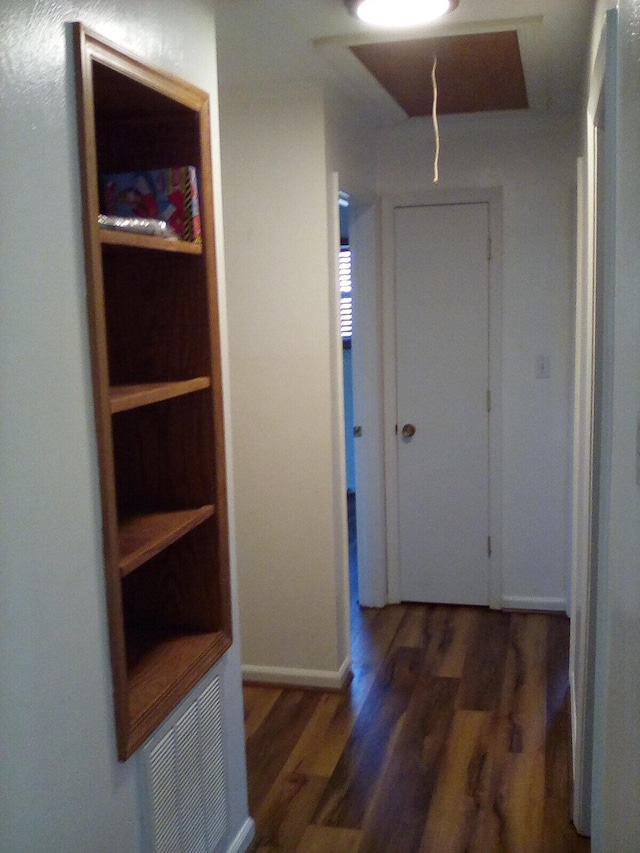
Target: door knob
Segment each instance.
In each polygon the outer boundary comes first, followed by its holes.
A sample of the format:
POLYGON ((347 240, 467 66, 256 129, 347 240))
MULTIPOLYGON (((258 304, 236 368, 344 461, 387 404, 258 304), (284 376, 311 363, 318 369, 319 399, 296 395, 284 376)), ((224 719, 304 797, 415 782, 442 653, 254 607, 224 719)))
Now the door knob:
POLYGON ((402 428, 402 436, 406 438, 410 438, 414 436, 416 432, 416 426, 410 423, 406 423, 402 428))

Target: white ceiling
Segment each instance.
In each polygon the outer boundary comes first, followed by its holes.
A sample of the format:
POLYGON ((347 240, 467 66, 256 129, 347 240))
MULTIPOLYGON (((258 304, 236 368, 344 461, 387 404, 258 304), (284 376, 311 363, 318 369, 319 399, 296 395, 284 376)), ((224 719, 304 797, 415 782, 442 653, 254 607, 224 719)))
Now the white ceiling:
POLYGON ((531 109, 559 113, 576 111, 580 108, 589 34, 595 0, 461 0, 457 9, 439 22, 428 27, 397 33, 377 30, 358 21, 348 14, 341 0, 216 0, 218 40, 219 80, 222 88, 280 82, 323 81, 343 92, 363 114, 380 125, 405 120, 405 114, 349 51, 348 44, 425 35, 452 35, 517 28, 531 109))

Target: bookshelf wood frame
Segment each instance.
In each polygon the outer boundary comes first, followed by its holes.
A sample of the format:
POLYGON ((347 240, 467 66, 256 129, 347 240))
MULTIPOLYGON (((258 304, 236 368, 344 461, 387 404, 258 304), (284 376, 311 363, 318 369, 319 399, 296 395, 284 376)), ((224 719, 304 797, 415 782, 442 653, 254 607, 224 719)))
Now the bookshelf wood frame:
POLYGON ((206 92, 133 56, 76 22, 74 36, 90 342, 103 520, 105 574, 118 754, 123 761, 134 752, 232 644, 228 526, 211 161, 209 99, 206 92), (98 229, 100 173, 134 171, 185 165, 197 167, 202 241, 194 243, 98 229))

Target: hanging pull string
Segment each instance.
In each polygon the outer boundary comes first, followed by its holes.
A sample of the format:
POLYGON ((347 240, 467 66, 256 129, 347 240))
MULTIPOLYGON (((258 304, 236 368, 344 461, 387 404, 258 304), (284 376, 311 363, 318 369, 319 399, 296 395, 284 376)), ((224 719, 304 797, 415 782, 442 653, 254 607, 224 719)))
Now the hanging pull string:
POLYGON ((436 72, 437 68, 437 56, 434 56, 431 78, 433 87, 433 104, 432 111, 433 123, 435 134, 435 141, 434 176, 433 183, 437 184, 439 180, 440 135, 437 111, 438 91, 436 72))

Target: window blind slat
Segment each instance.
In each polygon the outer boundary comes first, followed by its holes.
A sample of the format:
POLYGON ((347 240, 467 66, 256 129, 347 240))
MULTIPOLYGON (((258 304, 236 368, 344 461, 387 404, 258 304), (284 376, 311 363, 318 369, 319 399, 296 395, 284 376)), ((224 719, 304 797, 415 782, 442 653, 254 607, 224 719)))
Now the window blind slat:
POLYGON ((353 305, 351 271, 351 253, 349 248, 342 248, 339 254, 339 278, 340 300, 340 322, 341 338, 346 339, 351 338, 353 330, 353 305))

